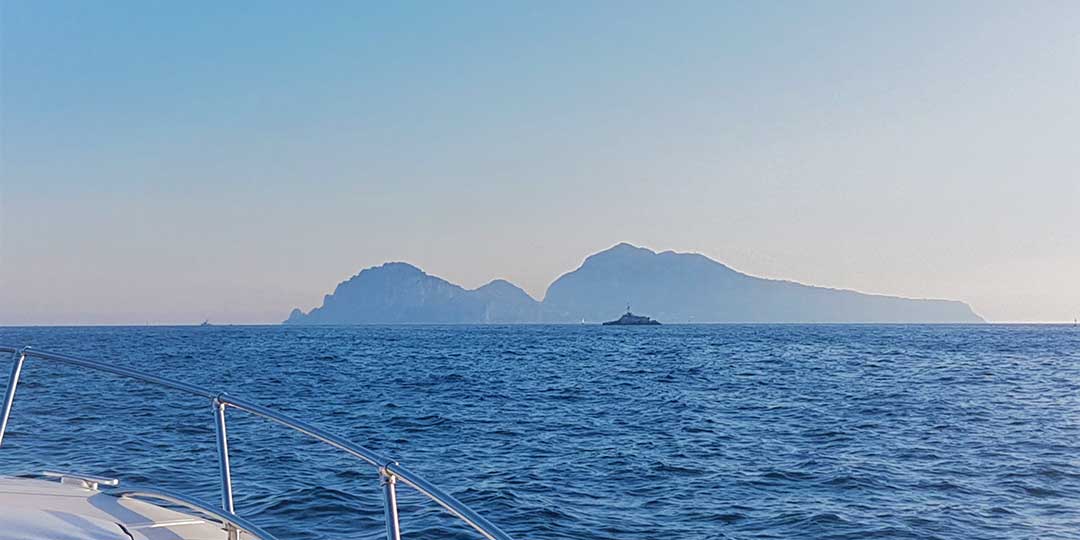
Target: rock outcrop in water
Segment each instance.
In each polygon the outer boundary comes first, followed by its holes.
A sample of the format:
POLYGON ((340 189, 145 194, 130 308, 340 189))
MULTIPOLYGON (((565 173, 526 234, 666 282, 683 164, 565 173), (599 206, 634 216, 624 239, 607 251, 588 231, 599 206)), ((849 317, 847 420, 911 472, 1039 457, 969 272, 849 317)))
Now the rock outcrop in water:
POLYGON ((571 321, 583 319, 594 320, 610 317, 612 306, 632 302, 634 307, 666 322, 884 322, 958 323, 985 322, 967 305, 959 301, 913 299, 866 294, 853 291, 809 286, 793 282, 760 278, 741 273, 702 255, 668 251, 660 253, 623 243, 587 258, 579 268, 560 277, 548 288, 543 303, 555 318, 571 321))
POLYGON ((295 308, 284 323, 289 324, 382 324, 411 323, 424 324, 489 323, 509 323, 532 322, 539 318, 540 304, 521 289, 504 280, 497 280, 474 290, 468 290, 427 273, 407 263, 393 262, 364 270, 336 287, 333 293, 324 297, 323 305, 306 314, 295 308))
POLYGON ((984 322, 967 304, 958 301, 912 299, 861 293, 854 291, 809 286, 793 282, 760 278, 743 274, 700 254, 657 252, 623 243, 587 258, 579 268, 556 279, 540 303, 506 280, 496 280, 472 291, 430 275, 409 264, 397 262, 369 268, 338 285, 333 293, 324 297, 323 305, 306 314, 294 308, 285 324, 375 324, 420 323, 464 324, 597 321, 609 319, 614 306, 624 306, 627 302, 667 322, 796 322, 967 323, 984 322))

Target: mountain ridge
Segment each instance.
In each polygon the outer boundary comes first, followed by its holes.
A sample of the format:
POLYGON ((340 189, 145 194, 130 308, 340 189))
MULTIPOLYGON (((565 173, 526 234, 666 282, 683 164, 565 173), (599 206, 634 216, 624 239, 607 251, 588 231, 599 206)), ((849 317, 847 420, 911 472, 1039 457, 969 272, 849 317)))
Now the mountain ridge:
POLYGON ((639 311, 665 322, 699 322, 970 323, 985 322, 964 301, 900 297, 838 288, 812 286, 789 280, 765 278, 745 274, 699 253, 661 252, 623 242, 586 257, 579 267, 559 276, 548 287, 540 301, 506 279, 495 279, 475 289, 466 289, 405 262, 389 262, 362 270, 336 286, 333 293, 324 296, 323 304, 307 313, 295 308, 283 324, 508 323, 550 323, 606 320, 629 302, 639 311))

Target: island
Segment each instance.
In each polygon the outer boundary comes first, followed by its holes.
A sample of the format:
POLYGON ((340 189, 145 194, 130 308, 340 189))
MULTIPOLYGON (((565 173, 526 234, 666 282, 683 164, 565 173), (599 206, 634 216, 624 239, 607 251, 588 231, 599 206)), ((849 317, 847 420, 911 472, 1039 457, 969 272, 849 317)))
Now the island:
POLYGON ((608 321, 601 324, 604 326, 627 325, 629 326, 638 325, 660 325, 661 323, 646 316, 633 315, 628 306, 627 312, 618 319, 613 321, 608 321))
MULTIPOLYGON (((540 300, 510 282, 499 278, 475 289, 467 289, 404 262, 391 262, 365 269, 342 282, 318 305, 306 312, 295 308, 284 322, 291 325, 574 323, 584 320, 602 321, 610 316, 610 308, 631 299, 643 311, 669 321, 707 323, 984 323, 968 304, 953 300, 904 298, 822 287, 749 275, 700 254, 657 251, 622 243, 587 257, 577 269, 567 272, 551 283, 540 300)), ((649 324, 630 320, 617 324, 649 324)))

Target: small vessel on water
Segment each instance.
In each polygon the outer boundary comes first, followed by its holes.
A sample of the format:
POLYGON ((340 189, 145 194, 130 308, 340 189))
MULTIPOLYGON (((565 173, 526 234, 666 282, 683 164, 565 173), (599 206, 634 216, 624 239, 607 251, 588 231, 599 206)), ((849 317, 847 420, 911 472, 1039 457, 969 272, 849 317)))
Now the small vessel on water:
POLYGON ((660 325, 661 323, 646 316, 641 316, 633 314, 630 309, 630 306, 627 306, 627 312, 618 319, 613 321, 608 321, 601 324, 605 326, 612 326, 625 325, 629 326, 644 325, 660 325))
POLYGON ((236 409, 308 436, 357 458, 378 478, 381 487, 387 540, 401 540, 397 498, 397 485, 408 486, 436 503, 488 540, 512 540, 507 534, 449 494, 392 459, 325 430, 250 401, 187 383, 97 361, 49 352, 0 345, 0 354, 11 354, 12 365, 0 414, 0 445, 5 434, 22 368, 28 359, 81 367, 132 379, 207 399, 214 419, 221 487, 221 504, 215 505, 195 498, 154 487, 120 485, 120 480, 84 474, 48 471, 18 476, 0 476, 0 540, 50 539, 87 540, 276 540, 271 534, 235 513, 226 422, 226 409, 236 409))

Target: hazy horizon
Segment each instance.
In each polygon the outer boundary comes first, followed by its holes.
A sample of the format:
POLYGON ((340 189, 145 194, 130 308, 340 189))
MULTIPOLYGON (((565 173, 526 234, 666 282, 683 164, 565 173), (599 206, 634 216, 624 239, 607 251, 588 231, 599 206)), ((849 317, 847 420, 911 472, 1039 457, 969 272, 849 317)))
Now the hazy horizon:
MULTIPOLYGON (((421 267, 409 261, 403 260, 389 260, 359 269, 354 273, 342 277, 339 282, 332 285, 326 290, 325 294, 330 294, 339 283, 347 281, 364 270, 392 263, 405 263, 419 268, 427 274, 439 278, 446 279, 445 277, 421 267)), ((161 325, 165 326, 174 325, 196 324, 200 321, 193 320, 189 321, 168 321, 164 322, 148 320, 142 323, 134 322, 119 322, 89 323, 89 325, 116 325, 121 326, 136 325, 161 325)), ((696 253, 698 252, 658 249, 625 241, 621 241, 615 244, 588 254, 582 257, 582 262, 588 257, 597 253, 611 249, 620 244, 626 244, 639 248, 644 248, 657 253, 669 252, 684 253, 696 253)), ((533 300, 542 301, 546 298, 547 288, 560 277, 579 268, 580 264, 556 275, 537 293, 524 290, 533 300)), ((495 277, 472 285, 464 285, 447 279, 451 283, 459 285, 468 290, 475 290, 493 281, 505 280, 520 288, 520 284, 506 278, 495 277)), ((1067 323, 1071 321, 987 321, 993 323, 1022 323, 1026 322, 1043 323, 1067 323)), ((25 323, 26 326, 65 326, 65 323, 25 323)), ((321 304, 323 298, 321 295, 318 300, 308 307, 300 306, 294 306, 299 307, 306 312, 312 308, 317 307, 321 304)), ((260 325, 265 324, 276 325, 282 321, 258 321, 260 322, 236 323, 237 324, 249 324, 260 325)), ((777 280, 794 281, 780 276, 754 276, 777 280)), ((902 298, 921 299, 937 299, 956 300, 951 298, 936 298, 911 296, 902 298)), ((860 293, 873 294, 882 294, 871 291, 855 291, 860 293)), ((230 324, 234 321, 213 321, 219 324, 230 324)), ((842 287, 830 287, 842 290, 855 290, 842 287)), ((820 286, 812 283, 797 282, 806 285, 820 286)), ((762 324, 794 324, 792 323, 758 323, 762 324)), ((88 324, 86 323, 71 323, 75 326, 88 324)), ((732 324, 730 323, 700 323, 704 324, 732 324)), ((10 326, 20 326, 19 322, 10 326)), ((738 268, 731 268, 741 272, 738 268)), ((836 324, 834 323, 819 323, 823 324, 836 324)), ((884 324, 896 324, 894 323, 880 323, 884 324)), ((810 324, 820 324, 818 323, 806 323, 810 324)), ((941 323, 929 323, 933 324, 943 324, 941 323)), ((955 323, 943 323, 947 324, 957 324, 955 323)))
POLYGON ((278 323, 295 307, 310 310, 340 282, 366 267, 403 260, 468 289, 505 278, 540 300, 548 284, 592 254, 624 241, 655 250, 700 253, 747 274, 877 294, 962 300, 990 322, 1072 322, 1080 311, 1080 120, 1080 3, 967 2, 883 5, 848 2, 805 4, 566 2, 518 5, 496 3, 355 5, 9 2, 0 11, 0 324, 278 323))

